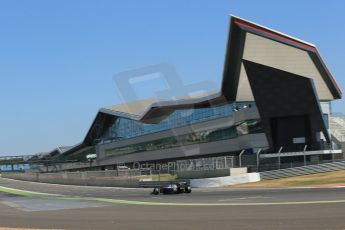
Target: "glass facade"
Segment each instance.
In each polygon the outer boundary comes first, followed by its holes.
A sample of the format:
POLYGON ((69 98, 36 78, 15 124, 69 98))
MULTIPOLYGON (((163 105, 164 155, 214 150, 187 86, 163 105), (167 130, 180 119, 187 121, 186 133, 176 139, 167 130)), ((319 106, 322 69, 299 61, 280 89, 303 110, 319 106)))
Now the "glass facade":
POLYGON ((157 124, 146 124, 132 120, 124 118, 119 118, 114 121, 106 135, 102 138, 101 143, 112 142, 148 134, 176 128, 197 123, 211 120, 224 117, 231 116, 233 112, 242 108, 253 107, 256 105, 253 103, 244 103, 240 104, 227 104, 220 106, 209 108, 186 109, 176 110, 165 119, 157 124))
POLYGON ((217 141, 221 140, 234 138, 243 135, 254 133, 262 132, 262 126, 260 120, 248 120, 234 126, 221 129, 203 131, 177 136, 173 136, 136 144, 106 150, 105 153, 109 155, 122 155, 146 151, 151 151, 189 145, 217 141))

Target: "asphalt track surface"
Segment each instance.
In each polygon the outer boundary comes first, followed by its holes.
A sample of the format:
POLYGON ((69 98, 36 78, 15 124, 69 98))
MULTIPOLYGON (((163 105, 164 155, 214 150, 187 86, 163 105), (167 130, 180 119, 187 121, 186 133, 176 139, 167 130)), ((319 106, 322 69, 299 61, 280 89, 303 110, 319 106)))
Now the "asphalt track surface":
POLYGON ((308 188, 270 189, 194 189, 191 194, 150 196, 151 189, 129 189, 57 185, 10 180, 0 178, 0 227, 22 227, 52 229, 202 229, 345 229, 345 188, 322 188, 316 189, 308 188), (60 196, 52 196, 48 194, 57 194, 60 196), (33 192, 44 193, 37 194, 33 192))

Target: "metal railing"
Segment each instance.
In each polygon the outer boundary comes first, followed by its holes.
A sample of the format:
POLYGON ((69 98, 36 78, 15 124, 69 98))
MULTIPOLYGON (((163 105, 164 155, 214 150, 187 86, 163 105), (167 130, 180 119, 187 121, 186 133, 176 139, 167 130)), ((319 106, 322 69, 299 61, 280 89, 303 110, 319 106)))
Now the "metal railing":
POLYGON ((176 170, 179 171, 196 171, 209 170, 222 169, 233 168, 234 166, 234 157, 232 156, 225 156, 223 157, 216 157, 204 158, 192 159, 180 160, 176 161, 176 170))
POLYGON ((318 173, 328 172, 341 170, 345 170, 345 161, 339 161, 341 162, 326 163, 313 165, 284 169, 276 170, 261 172, 260 173, 261 180, 267 180, 284 178, 296 176, 306 175, 318 173))

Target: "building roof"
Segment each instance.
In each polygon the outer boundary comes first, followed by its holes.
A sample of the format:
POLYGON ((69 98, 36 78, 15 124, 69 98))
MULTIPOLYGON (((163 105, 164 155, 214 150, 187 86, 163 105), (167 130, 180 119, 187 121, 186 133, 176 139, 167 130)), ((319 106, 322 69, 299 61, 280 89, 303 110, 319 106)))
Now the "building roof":
POLYGON ((154 98, 139 100, 134 102, 116 105, 108 106, 101 108, 99 112, 120 117, 125 117, 129 119, 135 120, 139 120, 143 122, 147 122, 148 121, 153 122, 155 118, 159 121, 167 116, 176 109, 187 108, 194 108, 200 106, 205 106, 213 102, 217 104, 225 100, 221 100, 222 97, 220 92, 207 92, 194 96, 188 96, 179 98, 175 100, 171 100, 154 98), (163 110, 164 108, 164 113, 160 114, 158 118, 156 113, 154 112, 158 109, 163 110))
POLYGON ((229 102, 240 101, 255 101, 242 62, 243 59, 289 72, 298 75, 313 79, 319 100, 323 100, 327 101, 341 98, 342 92, 331 74, 324 63, 315 46, 315 45, 243 19, 238 17, 232 16, 230 21, 230 25, 221 91, 206 93, 197 97, 188 97, 175 100, 169 100, 156 98, 146 99, 134 102, 101 108, 99 112, 120 117, 146 122, 154 122, 155 118, 159 121, 169 115, 173 110, 181 108, 194 108, 198 106, 210 106, 224 103, 224 99, 229 102))
POLYGON ((257 24, 232 16, 224 68, 222 88, 222 93, 231 101, 250 101, 254 100, 246 74, 242 62, 243 59, 292 73, 298 75, 313 79, 317 94, 320 100, 332 100, 341 98, 342 93, 339 87, 324 63, 319 53, 314 45, 257 24))
POLYGON ((71 149, 73 147, 69 146, 62 146, 58 147, 54 149, 49 152, 43 153, 44 154, 39 154, 40 158, 51 157, 61 154, 62 154, 71 149))

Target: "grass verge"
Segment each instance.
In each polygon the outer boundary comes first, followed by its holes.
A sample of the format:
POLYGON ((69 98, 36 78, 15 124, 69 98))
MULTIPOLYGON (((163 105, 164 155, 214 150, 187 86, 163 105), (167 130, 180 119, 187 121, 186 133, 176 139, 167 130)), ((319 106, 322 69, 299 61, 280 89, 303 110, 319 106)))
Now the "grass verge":
POLYGON ((243 184, 232 186, 230 187, 239 187, 258 188, 281 187, 301 187, 318 186, 323 187, 321 186, 340 185, 345 185, 345 170, 338 171, 330 172, 314 174, 309 175, 292 177, 280 179, 271 180, 267 180, 258 182, 243 184))

